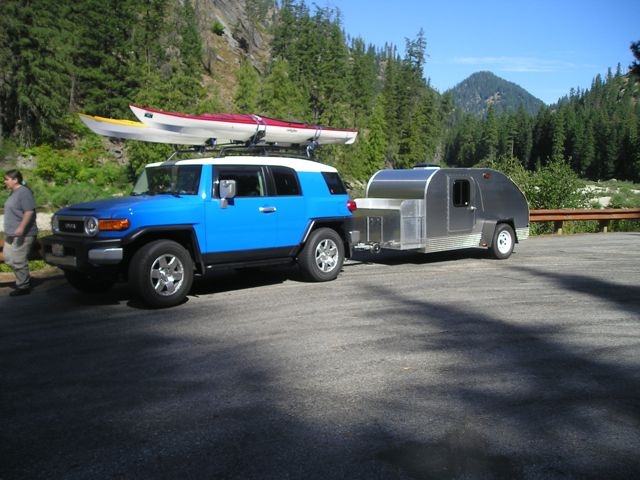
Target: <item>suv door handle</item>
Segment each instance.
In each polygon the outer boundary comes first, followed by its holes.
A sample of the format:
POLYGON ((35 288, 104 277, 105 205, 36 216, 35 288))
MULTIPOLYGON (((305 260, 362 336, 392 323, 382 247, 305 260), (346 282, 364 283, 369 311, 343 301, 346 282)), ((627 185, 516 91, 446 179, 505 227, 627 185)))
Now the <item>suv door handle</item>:
POLYGON ((262 213, 271 213, 276 212, 276 207, 274 206, 262 206, 264 207, 259 207, 259 211, 262 213))

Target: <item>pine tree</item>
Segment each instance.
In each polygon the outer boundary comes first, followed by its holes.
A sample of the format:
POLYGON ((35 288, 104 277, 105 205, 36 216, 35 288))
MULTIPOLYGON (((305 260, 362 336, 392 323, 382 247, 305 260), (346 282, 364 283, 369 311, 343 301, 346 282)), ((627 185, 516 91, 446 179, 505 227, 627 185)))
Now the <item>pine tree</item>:
POLYGON ((303 33, 302 24, 308 16, 308 10, 304 4, 296 5, 296 0, 282 0, 278 16, 278 21, 274 29, 274 37, 272 43, 272 58, 292 59, 297 58, 298 48, 298 43, 300 40, 300 33, 303 33))
POLYGON ((257 71, 249 61, 245 59, 237 73, 237 89, 235 93, 234 100, 235 106, 238 111, 246 113, 258 112, 258 104, 260 97, 260 77, 257 71))
POLYGON ((276 58, 272 65, 270 72, 264 82, 258 105, 260 112, 266 116, 270 116, 279 118, 312 122, 308 109, 306 107, 305 96, 291 78, 289 71, 289 66, 288 62, 281 58, 276 58))
POLYGON ((452 139, 447 144, 445 157, 446 163, 452 166, 463 167, 474 166, 480 159, 478 151, 482 129, 481 121, 475 116, 471 114, 466 114, 459 119, 451 134, 452 139))
POLYGON ((481 143, 479 150, 479 157, 484 160, 487 159, 491 160, 497 158, 498 144, 499 139, 498 124, 495 113, 495 110, 491 104, 488 109, 485 121, 483 127, 481 143))
POLYGON ((309 46, 309 53, 314 57, 306 66, 308 70, 310 101, 314 122, 331 125, 341 126, 345 124, 348 109, 346 108, 347 86, 347 63, 348 53, 342 31, 331 10, 325 9, 318 9, 314 17, 310 35, 311 42, 309 46))
POLYGON ((20 21, 16 16, 16 10, 19 3, 15 0, 8 0, 0 4, 0 64, 3 68, 0 68, 0 142, 2 142, 4 136, 9 134, 16 124, 17 106, 17 98, 15 90, 15 79, 17 68, 16 47, 15 40, 21 27, 20 21))
POLYGON ((555 161, 560 161, 565 159, 564 154, 566 134, 565 133, 565 127, 563 109, 558 109, 553 116, 552 124, 551 143, 551 159, 555 161))
POLYGON ((367 178, 377 171, 385 167, 385 155, 386 145, 385 132, 386 128, 384 116, 384 107, 382 101, 376 101, 373 110, 369 124, 369 131, 365 142, 362 142, 367 148, 365 159, 364 178, 367 178))
POLYGON ((629 67, 630 73, 636 82, 640 81, 640 41, 636 41, 631 44, 630 48, 635 59, 629 67))
POLYGON ((524 106, 520 106, 516 115, 515 125, 516 133, 513 146, 512 156, 518 158, 522 165, 528 165, 530 160, 533 144, 532 119, 526 112, 524 106))
POLYGON ((400 103, 399 94, 401 82, 399 78, 399 69, 400 61, 395 51, 395 48, 387 47, 383 54, 383 78, 382 99, 384 107, 384 115, 387 125, 387 145, 386 162, 392 166, 395 164, 401 132, 400 109, 400 103))
POLYGON ((75 32, 78 37, 78 44, 73 56, 73 64, 77 79, 77 101, 90 113, 108 117, 118 117, 124 115, 128 109, 127 103, 131 101, 139 87, 138 78, 138 65, 135 60, 135 53, 133 33, 136 20, 136 12, 132 0, 116 1, 82 0, 73 4, 70 14, 76 27, 75 32))
POLYGON ((64 138, 65 125, 64 116, 69 104, 70 76, 71 67, 68 55, 69 51, 65 27, 69 25, 65 12, 66 6, 59 4, 50 4, 42 0, 34 0, 28 3, 15 1, 3 2, 0 12, 1 25, 7 43, 3 48, 3 55, 8 62, 2 66, 6 71, 0 84, 3 104, 0 108, 3 117, 2 122, 21 144, 28 145, 44 141, 57 142, 64 138))
POLYGON ((143 58, 143 62, 132 62, 126 67, 140 78, 140 86, 126 98, 134 98, 137 103, 157 106, 161 109, 196 112, 203 108, 201 100, 204 96, 204 91, 200 83, 200 76, 202 69, 200 58, 202 49, 199 37, 194 30, 196 24, 195 13, 189 1, 175 4, 166 0, 150 0, 145 6, 141 32, 138 36, 145 39, 144 46, 134 42, 135 52, 143 58), (145 45, 150 40, 153 45, 145 45))
POLYGON ((348 89, 350 93, 349 98, 349 103, 352 107, 353 113, 352 122, 354 126, 363 125, 367 118, 371 115, 377 92, 377 70, 375 50, 372 45, 366 49, 363 39, 358 38, 352 41, 351 50, 351 66, 348 89))

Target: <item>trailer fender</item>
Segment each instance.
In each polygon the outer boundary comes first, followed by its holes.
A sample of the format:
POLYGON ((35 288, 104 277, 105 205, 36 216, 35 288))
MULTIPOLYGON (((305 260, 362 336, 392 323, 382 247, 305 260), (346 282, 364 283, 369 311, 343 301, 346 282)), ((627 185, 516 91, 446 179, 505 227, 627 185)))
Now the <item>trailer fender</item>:
MULTIPOLYGON (((497 225, 505 223, 511 226, 515 233, 514 223, 513 220, 506 219, 504 220, 484 220, 483 222, 480 242, 478 246, 485 248, 489 248, 492 244, 495 232, 497 225)), ((519 243, 518 242, 517 234, 514 233, 515 237, 514 239, 515 243, 519 243)))
POLYGON ((483 222, 480 241, 479 244, 480 247, 487 248, 491 245, 497 223, 497 221, 493 220, 485 220, 483 222))

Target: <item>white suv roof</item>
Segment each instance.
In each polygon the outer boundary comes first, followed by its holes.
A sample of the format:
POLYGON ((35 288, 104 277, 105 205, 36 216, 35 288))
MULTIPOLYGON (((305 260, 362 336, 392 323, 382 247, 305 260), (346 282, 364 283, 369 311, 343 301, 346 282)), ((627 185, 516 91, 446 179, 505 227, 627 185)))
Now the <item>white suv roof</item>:
POLYGON ((225 157, 208 157, 171 161, 157 162, 146 165, 146 167, 154 167, 168 164, 185 165, 257 165, 280 166, 289 167, 297 171, 318 172, 337 172, 337 168, 311 160, 299 158, 268 156, 227 156, 225 157))

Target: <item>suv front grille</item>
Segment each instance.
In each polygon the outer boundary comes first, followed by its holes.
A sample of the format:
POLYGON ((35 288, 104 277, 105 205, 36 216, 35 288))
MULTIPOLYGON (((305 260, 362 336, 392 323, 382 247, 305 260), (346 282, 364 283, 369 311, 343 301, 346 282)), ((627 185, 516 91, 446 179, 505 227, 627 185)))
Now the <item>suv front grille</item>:
POLYGON ((58 220, 58 229, 59 233, 69 234, 74 235, 86 235, 84 226, 85 222, 85 217, 60 217, 58 220))

